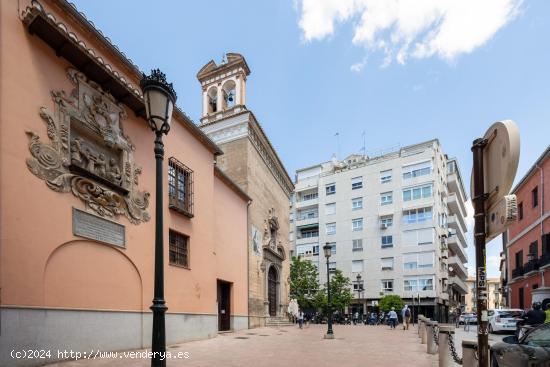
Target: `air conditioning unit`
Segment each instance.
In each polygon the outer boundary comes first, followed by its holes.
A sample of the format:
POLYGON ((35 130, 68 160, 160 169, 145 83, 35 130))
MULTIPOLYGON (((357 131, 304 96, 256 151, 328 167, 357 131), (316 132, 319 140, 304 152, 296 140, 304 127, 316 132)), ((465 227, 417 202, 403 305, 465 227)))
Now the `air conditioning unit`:
POLYGON ((388 228, 387 224, 383 223, 381 223, 380 228, 383 229, 387 229, 388 228))
POLYGON ((516 195, 505 195, 497 202, 492 206, 491 206, 487 212, 486 221, 486 241, 488 242, 505 231, 509 225, 517 220, 517 200, 516 195))

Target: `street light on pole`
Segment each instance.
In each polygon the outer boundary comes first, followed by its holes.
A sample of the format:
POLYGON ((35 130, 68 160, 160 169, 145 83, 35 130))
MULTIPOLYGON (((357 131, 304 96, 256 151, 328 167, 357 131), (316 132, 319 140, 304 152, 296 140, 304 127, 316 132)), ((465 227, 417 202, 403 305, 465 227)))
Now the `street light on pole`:
POLYGON ((331 256, 332 246, 327 242, 323 248, 326 259, 327 279, 327 286, 328 308, 328 318, 327 323, 328 325, 327 332, 324 337, 326 339, 334 339, 334 334, 332 328, 332 302, 330 288, 330 277, 329 260, 331 256))
POLYGON ((151 308, 153 315, 152 338, 152 356, 151 367, 166 367, 166 360, 165 315, 167 308, 164 297, 163 226, 163 171, 164 145, 162 141, 162 135, 167 134, 170 129, 171 118, 176 98, 176 94, 171 83, 167 83, 164 73, 157 69, 148 76, 144 74, 140 84, 143 94, 147 122, 156 135, 154 149, 156 164, 156 181, 155 234, 154 296, 151 308))

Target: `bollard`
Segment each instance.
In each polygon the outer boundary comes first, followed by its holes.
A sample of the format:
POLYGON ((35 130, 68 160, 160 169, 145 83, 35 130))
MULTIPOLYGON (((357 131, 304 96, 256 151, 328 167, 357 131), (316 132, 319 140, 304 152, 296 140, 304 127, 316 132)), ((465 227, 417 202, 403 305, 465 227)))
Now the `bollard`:
POLYGON ((419 314, 417 318, 417 331, 419 339, 421 335, 420 329, 421 331, 421 321, 424 317, 423 315, 419 314))
POLYGON ((426 326, 427 342, 427 353, 430 354, 436 354, 438 350, 437 347, 436 341, 434 337, 434 331, 438 324, 438 322, 434 321, 428 321, 426 326))
POLYGON ((427 324, 429 321, 429 319, 424 318, 421 329, 421 344, 426 344, 427 342, 427 324))
POLYGON ((462 366, 465 367, 477 367, 478 364, 475 356, 477 345, 477 341, 471 340, 463 340, 462 343, 462 362, 463 360, 462 366))
POLYGON ((449 367, 454 366, 450 352, 449 345, 449 335, 454 333, 454 326, 439 326, 439 343, 438 347, 439 359, 439 367, 449 367))

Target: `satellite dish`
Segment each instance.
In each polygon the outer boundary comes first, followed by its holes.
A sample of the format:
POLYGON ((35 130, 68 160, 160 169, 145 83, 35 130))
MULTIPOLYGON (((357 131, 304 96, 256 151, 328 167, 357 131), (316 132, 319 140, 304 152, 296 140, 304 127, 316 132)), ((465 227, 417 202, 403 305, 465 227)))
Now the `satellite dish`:
MULTIPOLYGON (((505 120, 494 123, 487 131, 483 137, 488 141, 483 153, 485 193, 489 194, 488 198, 485 202, 485 207, 489 208, 503 197, 509 193, 512 187, 518 167, 520 150, 520 143, 519 130, 516 124, 511 120, 505 120)), ((471 188, 471 197, 474 197, 473 174, 472 170, 471 188)))

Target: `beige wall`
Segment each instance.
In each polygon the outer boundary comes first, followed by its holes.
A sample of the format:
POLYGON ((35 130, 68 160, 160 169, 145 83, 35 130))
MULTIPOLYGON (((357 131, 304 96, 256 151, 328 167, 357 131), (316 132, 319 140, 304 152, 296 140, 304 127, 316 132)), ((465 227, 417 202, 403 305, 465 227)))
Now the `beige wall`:
MULTIPOLYGON (((500 284, 500 278, 487 278, 488 294, 488 300, 487 305, 488 309, 492 309, 501 308, 503 303, 502 296, 499 290, 500 284), (497 294, 494 294, 496 290, 497 294)), ((469 277, 466 281, 468 288, 468 292, 465 296, 466 312, 475 312, 475 292, 474 288, 476 283, 475 277, 469 277)))
MULTIPOLYGON (((30 35, 19 18, 18 12, 26 7, 26 1, 1 1, 1 58, 0 121, 2 133, 0 137, 0 227, 0 270, 1 304, 19 306, 148 311, 153 294, 154 224, 154 194, 149 203, 150 222, 133 225, 122 215, 114 219, 126 227, 126 248, 122 249, 82 239, 72 234, 72 207, 85 210, 83 202, 70 193, 58 193, 49 188, 27 168, 25 161, 29 156, 27 130, 37 133, 43 142, 48 142, 45 122, 39 117, 39 108, 43 106, 53 111, 54 107, 50 91, 63 90, 69 93, 74 88, 65 75, 70 65, 38 37, 30 35)), ((233 311, 240 315, 246 314, 247 301, 246 276, 246 201, 213 176, 213 154, 184 127, 181 121, 173 121, 172 131, 164 139, 166 149, 164 171, 165 296, 170 312, 216 314, 216 279, 233 282, 233 311), (190 219, 168 209, 167 186, 167 158, 174 156, 194 171, 194 218, 190 219), (168 228, 190 236, 190 270, 168 265, 168 228)), ((139 183, 140 189, 155 194, 153 142, 154 137, 143 119, 136 118, 135 113, 127 108, 128 118, 122 122, 125 132, 136 146, 134 155, 136 163, 144 168, 139 183)), ((80 27, 47 1, 41 2, 61 21, 109 64, 135 86, 139 83, 136 76, 80 27)))

